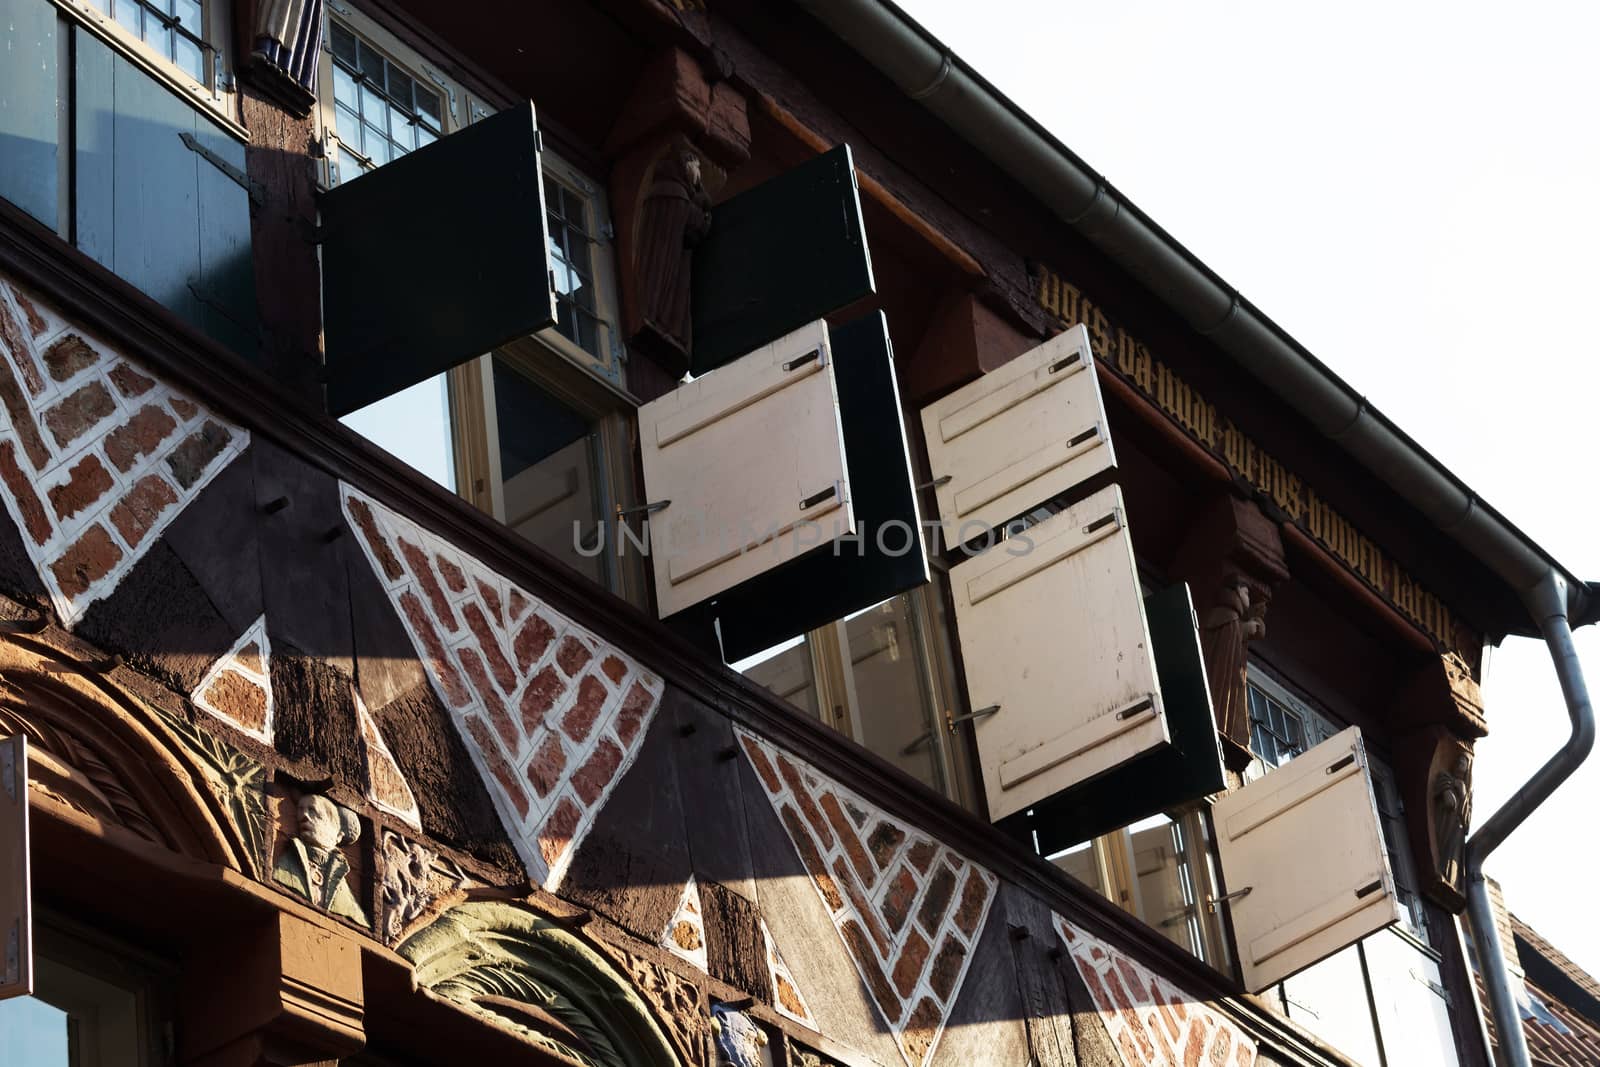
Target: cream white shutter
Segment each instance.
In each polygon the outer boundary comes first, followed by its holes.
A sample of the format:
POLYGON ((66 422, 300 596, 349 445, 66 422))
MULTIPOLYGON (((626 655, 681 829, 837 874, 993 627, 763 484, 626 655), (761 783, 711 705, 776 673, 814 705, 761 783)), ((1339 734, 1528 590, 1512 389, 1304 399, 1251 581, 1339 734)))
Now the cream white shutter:
POLYGON ((650 516, 650 548, 660 614, 665 618, 854 531, 837 391, 826 323, 820 320, 725 365, 639 408, 640 447, 645 488, 651 503, 671 502, 650 516))
POLYGON ((1219 861, 1230 897, 1237 951, 1246 989, 1256 993, 1402 918, 1389 865, 1360 728, 1352 726, 1256 781, 1217 800, 1212 812, 1219 861))
POLYGON ((952 568, 950 578, 972 710, 999 709, 974 721, 991 820, 999 820, 1170 741, 1120 490, 1112 485, 952 568))
POLYGON ((923 409, 922 418, 946 546, 959 544, 1022 514, 1115 465, 1086 328, 1078 325, 923 409))

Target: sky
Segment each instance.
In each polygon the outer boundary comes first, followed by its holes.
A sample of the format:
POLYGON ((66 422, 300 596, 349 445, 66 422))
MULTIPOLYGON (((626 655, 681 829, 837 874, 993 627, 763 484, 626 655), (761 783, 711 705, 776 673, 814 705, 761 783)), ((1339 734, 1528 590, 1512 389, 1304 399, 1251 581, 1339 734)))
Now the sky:
MULTIPOLYGON (((1594 108, 1600 97, 1600 5, 1439 3, 1310 5, 1244 1, 898 0, 909 12, 1579 577, 1600 579, 1600 544, 1591 532, 1600 517, 1584 398, 1595 394, 1600 350, 1588 316, 1600 286, 1600 127, 1594 108)), ((1593 974, 1600 975, 1600 926, 1590 915, 1600 799, 1600 756, 1595 756, 1490 858, 1486 869, 1502 883, 1510 908, 1593 974)), ((1568 730, 1565 707, 1542 643, 1511 638, 1491 654, 1484 694, 1491 735, 1477 746, 1473 824, 1480 824, 1564 743, 1568 730)), ((1579 655, 1600 692, 1600 626, 1578 633, 1579 655)))

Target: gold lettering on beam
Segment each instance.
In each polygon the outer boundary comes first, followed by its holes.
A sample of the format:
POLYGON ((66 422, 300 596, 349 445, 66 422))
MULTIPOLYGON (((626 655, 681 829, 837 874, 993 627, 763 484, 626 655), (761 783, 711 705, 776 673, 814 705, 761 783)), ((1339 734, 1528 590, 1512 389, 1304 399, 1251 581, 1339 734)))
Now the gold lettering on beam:
POLYGON ((1041 264, 1037 269, 1039 305, 1069 325, 1085 324, 1095 351, 1113 371, 1156 405, 1182 429, 1260 493, 1383 599, 1435 640, 1440 647, 1461 654, 1469 663, 1477 660, 1478 650, 1459 648, 1456 622, 1444 603, 1409 576, 1370 539, 1324 501, 1310 486, 1258 445, 1166 365, 1155 358, 1145 344, 1118 326, 1077 288, 1041 264))

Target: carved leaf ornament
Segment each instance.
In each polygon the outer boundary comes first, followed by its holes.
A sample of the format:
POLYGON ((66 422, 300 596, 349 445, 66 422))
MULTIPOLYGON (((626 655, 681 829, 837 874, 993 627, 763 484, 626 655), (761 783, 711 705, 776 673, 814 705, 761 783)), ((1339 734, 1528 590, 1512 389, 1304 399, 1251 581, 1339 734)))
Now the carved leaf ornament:
POLYGON ((399 945, 398 952, 414 964, 416 984, 553 1053, 589 1067, 681 1067, 681 1062, 642 998, 604 958, 578 937, 549 920, 510 903, 489 901, 461 904, 399 945))

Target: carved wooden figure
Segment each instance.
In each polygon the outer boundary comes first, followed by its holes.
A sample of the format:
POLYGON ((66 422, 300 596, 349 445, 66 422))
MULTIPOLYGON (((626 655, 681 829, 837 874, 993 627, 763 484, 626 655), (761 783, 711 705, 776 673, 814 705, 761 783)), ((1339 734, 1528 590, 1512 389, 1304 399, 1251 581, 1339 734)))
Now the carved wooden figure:
POLYGON ((641 209, 636 257, 637 281, 644 324, 653 332, 647 343, 664 347, 679 359, 687 360, 692 346, 691 305, 691 279, 693 248, 708 234, 711 225, 710 200, 702 184, 701 159, 687 141, 680 139, 656 165, 641 209))
POLYGON ((1239 577, 1224 584, 1216 604, 1206 614, 1201 624, 1202 642, 1207 674, 1212 689, 1213 707, 1219 732, 1239 746, 1249 748, 1250 730, 1247 684, 1247 648, 1249 642, 1265 635, 1264 604, 1253 603, 1249 584, 1239 577))

